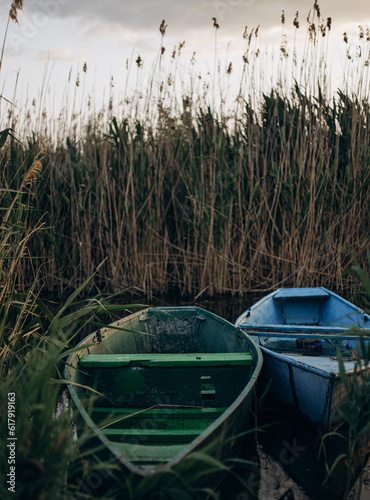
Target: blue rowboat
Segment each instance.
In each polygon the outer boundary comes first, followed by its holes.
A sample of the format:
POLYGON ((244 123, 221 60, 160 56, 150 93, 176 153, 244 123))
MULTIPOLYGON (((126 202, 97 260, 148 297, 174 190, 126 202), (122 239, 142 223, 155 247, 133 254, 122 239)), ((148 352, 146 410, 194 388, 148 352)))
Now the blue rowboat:
MULTIPOLYGON (((235 324, 247 332, 258 344, 262 350, 264 359, 262 377, 265 383, 271 380, 271 395, 276 399, 292 407, 315 424, 320 426, 323 431, 336 429, 342 420, 338 407, 346 397, 346 392, 338 371, 337 349, 341 351, 347 376, 350 380, 354 372, 355 350, 360 338, 350 331, 353 326, 363 329, 365 333, 370 334, 370 318, 365 312, 326 288, 318 288, 301 288, 279 289, 263 298, 240 316, 235 324)), ((366 337, 364 341, 368 344, 370 338, 366 337)))

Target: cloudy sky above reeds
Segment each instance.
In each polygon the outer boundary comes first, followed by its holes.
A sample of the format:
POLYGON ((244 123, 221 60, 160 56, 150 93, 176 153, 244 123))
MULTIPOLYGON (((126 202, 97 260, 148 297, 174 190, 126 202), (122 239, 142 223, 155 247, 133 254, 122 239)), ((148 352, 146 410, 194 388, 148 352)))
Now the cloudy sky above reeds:
MULTIPOLYGON (((186 1, 170 0, 156 2, 151 0, 103 0, 24 0, 23 11, 19 16, 19 24, 10 23, 1 78, 7 80, 6 88, 12 88, 19 68, 20 70, 19 82, 31 94, 43 85, 58 85, 67 79, 71 67, 77 76, 86 61, 89 73, 94 73, 94 80, 97 85, 108 82, 111 74, 119 80, 119 68, 124 68, 127 58, 140 55, 146 66, 150 66, 161 45, 160 24, 164 18, 167 26, 164 44, 169 55, 179 43, 186 41, 182 54, 190 59, 195 51, 197 59, 212 63, 215 43, 213 17, 217 18, 220 28, 217 33, 217 47, 220 58, 239 58, 241 63, 245 42, 242 35, 247 25, 249 30, 260 25, 259 38, 269 46, 280 46, 282 33, 281 14, 284 9, 286 21, 285 28, 288 42, 293 39, 294 33, 293 21, 298 10, 303 41, 307 26, 306 18, 313 5, 313 0, 190 0, 186 1), (45 74, 45 63, 49 65, 45 74)), ((343 32, 348 32, 350 46, 355 50, 358 45, 358 25, 370 27, 370 12, 368 0, 324 0, 319 3, 322 19, 332 18, 332 29, 330 35, 330 43, 333 51, 344 52, 343 32)), ((11 0, 0 0, 0 26, 4 34, 11 0)))

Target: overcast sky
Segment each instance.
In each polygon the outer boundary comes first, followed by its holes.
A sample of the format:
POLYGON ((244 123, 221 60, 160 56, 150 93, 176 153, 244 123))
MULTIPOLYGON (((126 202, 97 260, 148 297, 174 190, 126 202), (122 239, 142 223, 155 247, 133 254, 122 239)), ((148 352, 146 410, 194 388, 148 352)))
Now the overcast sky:
MULTIPOLYGON (((215 40, 212 17, 216 17, 220 27, 217 34, 218 51, 221 58, 241 58, 245 44, 242 37, 245 27, 251 28, 260 25, 259 38, 270 46, 279 45, 281 38, 281 11, 285 10, 287 39, 294 36, 293 20, 297 9, 303 33, 307 27, 306 17, 313 4, 313 0, 190 0, 183 2, 176 0, 159 1, 139 0, 129 2, 125 0, 24 0, 24 11, 19 17, 19 25, 11 23, 6 44, 1 78, 4 95, 11 96, 17 71, 20 69, 18 92, 33 96, 42 85, 45 65, 48 60, 48 84, 55 87, 58 93, 66 81, 71 67, 73 76, 82 71, 82 65, 86 62, 91 86, 93 79, 100 93, 112 73, 118 86, 124 83, 120 81, 127 57, 140 55, 148 69, 160 48, 161 38, 158 28, 163 18, 168 26, 164 42, 168 56, 179 42, 186 41, 182 56, 190 58, 195 50, 199 60, 211 66, 215 40)), ((332 17, 333 28, 330 34, 331 53, 345 54, 343 43, 343 31, 348 32, 352 46, 358 46, 358 25, 370 27, 370 9, 368 0, 324 0, 319 3, 323 20, 332 17)), ((0 26, 4 34, 11 0, 0 0, 0 26)))

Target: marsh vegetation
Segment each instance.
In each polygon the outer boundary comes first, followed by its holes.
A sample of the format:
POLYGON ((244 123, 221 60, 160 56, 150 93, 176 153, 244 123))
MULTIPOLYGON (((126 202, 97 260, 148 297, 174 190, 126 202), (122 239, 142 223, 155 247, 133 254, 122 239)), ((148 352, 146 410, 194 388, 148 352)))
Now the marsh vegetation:
MULTIPOLYGON (((260 27, 241 32, 245 49, 236 92, 231 92, 232 67, 218 61, 217 33, 223 28, 214 20, 215 40, 214 74, 203 74, 193 61, 183 60, 183 42, 171 52, 165 45, 166 23, 160 25, 160 49, 147 80, 146 94, 142 92, 144 59, 139 56, 127 62, 127 77, 136 80, 138 91, 125 90, 117 96, 111 87, 108 104, 99 111, 84 90, 84 79, 88 70, 86 63, 74 82, 69 78, 71 100, 56 119, 47 108, 47 99, 35 100, 20 114, 6 102, 2 102, 2 127, 16 129, 17 134, 6 143, 1 154, 2 187, 16 191, 43 147, 43 171, 34 185, 29 200, 29 226, 33 227, 41 222, 44 227, 30 238, 27 247, 32 259, 22 263, 22 282, 29 287, 37 267, 37 282, 47 290, 61 291, 81 284, 104 262, 90 284, 111 292, 132 285, 160 294, 177 291, 184 295, 238 294, 280 286, 325 286, 352 296, 357 286, 346 272, 353 263, 353 255, 365 268, 369 237, 368 229, 370 164, 369 73, 370 32, 368 27, 360 27, 354 55, 346 34, 343 41, 343 81, 339 90, 332 93, 327 59, 332 19, 323 17, 316 2, 306 21, 299 21, 297 12, 290 29, 286 16, 282 16, 282 41, 277 55, 259 45, 260 27), (302 48, 295 39, 307 23, 306 43, 302 48), (289 45, 286 32, 294 29, 294 41, 289 45)), ((39 96, 48 94, 44 88, 39 96)))

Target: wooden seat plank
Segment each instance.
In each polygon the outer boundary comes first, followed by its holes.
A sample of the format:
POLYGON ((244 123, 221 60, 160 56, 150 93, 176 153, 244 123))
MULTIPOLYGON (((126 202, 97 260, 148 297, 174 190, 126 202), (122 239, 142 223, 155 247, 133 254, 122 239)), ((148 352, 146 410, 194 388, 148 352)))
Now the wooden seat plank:
POLYGON ((105 368, 128 367, 149 367, 153 368, 174 367, 206 367, 239 366, 251 366, 253 359, 252 354, 247 351, 242 353, 196 353, 146 354, 86 354, 82 356, 79 363, 81 368, 105 368))
POLYGON ((184 448, 184 444, 175 444, 167 446, 155 445, 132 444, 128 443, 113 443, 127 458, 135 463, 139 462, 154 463, 166 462, 178 453, 184 448))
POLYGON ((188 443, 197 437, 201 432, 201 430, 193 429, 142 429, 138 428, 122 429, 111 429, 107 428, 102 430, 103 434, 112 440, 118 440, 121 442, 129 441, 129 442, 137 440, 140 443, 154 443, 158 442, 163 444, 172 443, 188 443))

